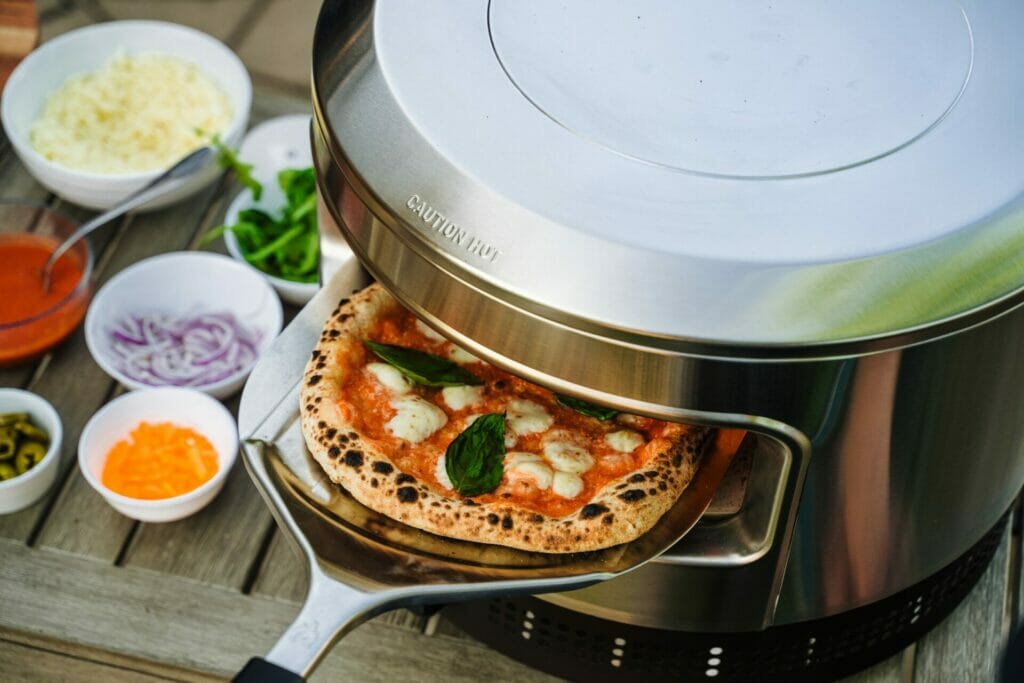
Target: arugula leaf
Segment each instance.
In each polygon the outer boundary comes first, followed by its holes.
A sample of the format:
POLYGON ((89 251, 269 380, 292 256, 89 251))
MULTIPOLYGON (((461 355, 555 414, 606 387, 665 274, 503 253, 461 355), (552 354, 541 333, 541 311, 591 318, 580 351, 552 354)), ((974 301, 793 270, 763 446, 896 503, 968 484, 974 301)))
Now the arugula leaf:
POLYGON ((573 397, 556 394, 556 399, 560 404, 586 416, 593 417, 602 421, 606 421, 616 416, 620 411, 593 404, 573 397))
POLYGON ((254 165, 241 162, 236 153, 221 141, 219 135, 213 135, 210 139, 210 144, 218 153, 218 162, 222 168, 233 170, 239 182, 250 189, 255 200, 259 200, 262 194, 263 187, 251 174, 254 165))
POLYGON ((432 354, 417 350, 399 346, 379 343, 364 339, 363 343, 377 356, 397 369, 405 376, 418 384, 435 387, 466 385, 480 385, 484 383, 477 376, 448 359, 432 354))
POLYGON ((451 442, 446 450, 445 459, 445 469, 456 491, 465 496, 470 497, 490 492, 496 489, 500 483, 503 473, 503 463, 505 452, 504 433, 505 415, 501 413, 484 414, 477 419, 451 442))

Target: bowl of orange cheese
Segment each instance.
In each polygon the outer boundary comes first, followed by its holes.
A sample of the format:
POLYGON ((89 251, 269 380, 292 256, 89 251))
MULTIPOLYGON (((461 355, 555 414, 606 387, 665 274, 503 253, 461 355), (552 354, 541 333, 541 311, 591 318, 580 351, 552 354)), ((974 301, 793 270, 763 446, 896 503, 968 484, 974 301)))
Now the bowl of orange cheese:
POLYGON ((83 431, 79 441, 78 458, 83 477, 107 502, 124 515, 140 521, 163 522, 178 520, 198 511, 213 500, 222 487, 237 457, 238 439, 234 418, 220 402, 201 392, 183 388, 156 388, 129 392, 110 402, 94 415, 83 431))

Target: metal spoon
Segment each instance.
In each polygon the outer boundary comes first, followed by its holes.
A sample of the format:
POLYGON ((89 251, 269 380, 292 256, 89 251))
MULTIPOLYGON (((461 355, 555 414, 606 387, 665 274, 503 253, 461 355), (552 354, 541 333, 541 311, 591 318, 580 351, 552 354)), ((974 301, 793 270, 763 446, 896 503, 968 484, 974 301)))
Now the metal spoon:
POLYGON ((66 251, 83 237, 87 235, 97 228, 169 191, 167 184, 171 181, 183 179, 203 167, 215 150, 207 145, 192 152, 178 161, 165 172, 112 208, 80 226, 75 232, 61 243, 43 266, 42 279, 44 293, 50 291, 53 266, 66 251))

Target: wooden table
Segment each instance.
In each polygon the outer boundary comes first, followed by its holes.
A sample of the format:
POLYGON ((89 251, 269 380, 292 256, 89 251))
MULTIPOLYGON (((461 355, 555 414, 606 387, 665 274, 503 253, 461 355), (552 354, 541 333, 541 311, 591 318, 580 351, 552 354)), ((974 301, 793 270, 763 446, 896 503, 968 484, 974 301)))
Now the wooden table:
MULTIPOLYGON (((22 512, 0 517, 0 678, 4 681, 89 681, 218 680, 238 670, 251 654, 265 653, 296 612, 306 586, 303 567, 284 540, 239 461, 215 503, 190 519, 168 524, 140 524, 117 514, 86 484, 75 466, 76 444, 83 425, 99 407, 123 391, 91 359, 80 329, 66 344, 37 363, 0 371, 0 385, 26 388, 50 399, 61 415, 65 431, 61 476, 45 500, 22 512)), ((368 622, 339 643, 314 675, 313 680, 392 681, 554 680, 475 643, 440 617, 427 618, 400 610, 368 622)), ((963 605, 931 634, 899 655, 855 677, 850 681, 992 681, 998 652, 1018 614, 1021 589, 1020 533, 1008 528, 991 568, 963 605)), ((220 223, 236 187, 224 179, 193 199, 163 211, 124 219, 94 235, 97 286, 141 258, 168 251, 197 248, 203 234, 220 223)), ((0 137, 0 197, 45 202, 82 220, 88 214, 49 195, 27 173, 0 137)), ((283 113, 309 110, 306 100, 257 89, 253 121, 283 113)), ((237 397, 226 404, 237 410, 237 397)))

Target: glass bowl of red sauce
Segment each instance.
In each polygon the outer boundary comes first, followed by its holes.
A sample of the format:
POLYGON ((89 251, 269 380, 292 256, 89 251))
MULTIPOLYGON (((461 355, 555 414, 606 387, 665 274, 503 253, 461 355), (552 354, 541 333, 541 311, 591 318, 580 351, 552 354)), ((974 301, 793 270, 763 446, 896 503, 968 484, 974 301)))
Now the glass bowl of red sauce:
POLYGON ((0 323, 0 367, 15 365, 39 357, 68 337, 82 321, 90 299, 93 256, 86 240, 81 240, 59 259, 54 267, 50 291, 43 291, 42 268, 49 256, 65 238, 72 234, 78 225, 72 220, 44 206, 0 201, 0 323))

